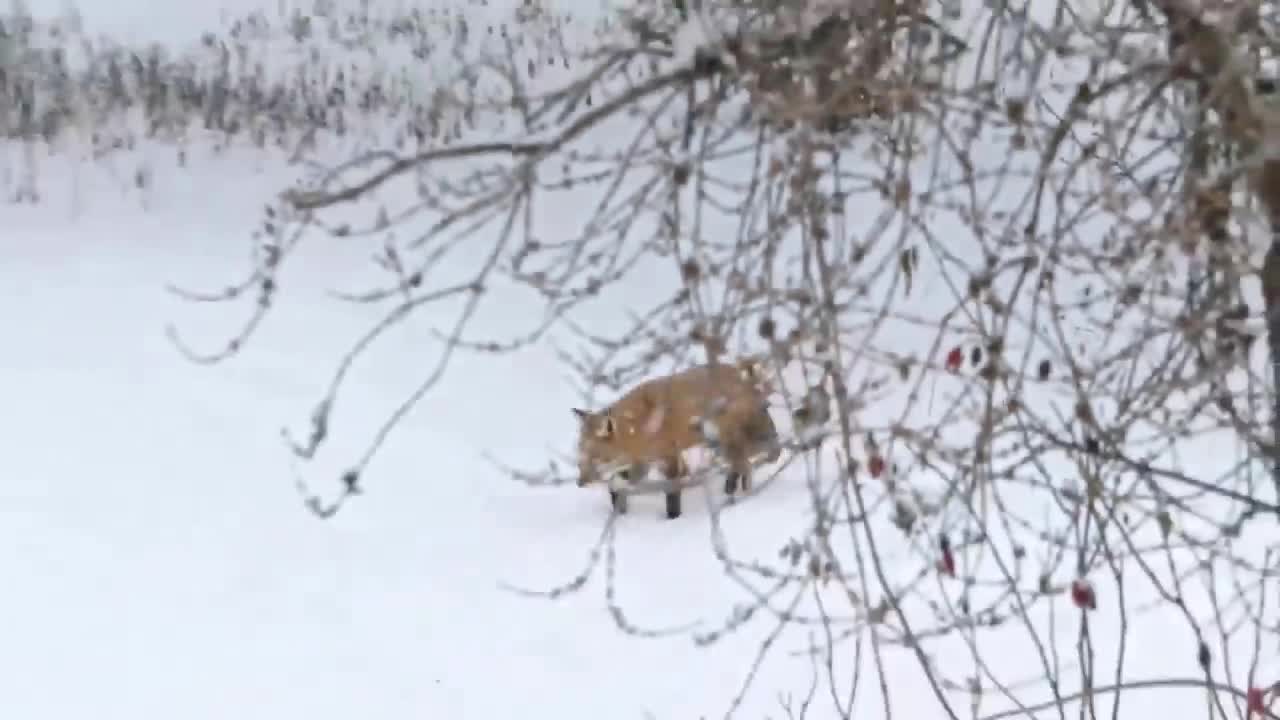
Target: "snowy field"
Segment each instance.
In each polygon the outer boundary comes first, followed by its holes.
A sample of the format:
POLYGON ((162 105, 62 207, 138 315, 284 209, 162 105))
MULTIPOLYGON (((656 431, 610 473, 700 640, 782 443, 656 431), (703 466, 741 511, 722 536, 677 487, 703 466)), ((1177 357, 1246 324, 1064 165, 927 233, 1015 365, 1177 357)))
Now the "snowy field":
MULTIPOLYGON (((804 468, 790 468, 748 500, 712 517, 720 493, 687 492, 683 517, 665 521, 660 496, 637 497, 615 527, 615 551, 580 590, 551 600, 515 592, 560 587, 580 574, 609 519, 603 488, 531 487, 512 480, 485 457, 532 468, 571 450, 578 426, 569 410, 583 400, 547 344, 506 355, 464 354, 391 436, 365 474, 364 491, 331 519, 320 520, 303 507, 294 479, 326 499, 339 491, 338 475, 365 450, 374 430, 433 369, 457 303, 415 315, 360 360, 335 413, 331 442, 316 462, 299 467, 281 438, 281 426, 300 436, 347 348, 381 316, 331 296, 368 286, 372 249, 360 239, 314 237, 288 263, 279 302, 245 351, 222 365, 193 365, 165 337, 171 325, 190 346, 212 351, 235 334, 248 309, 183 303, 165 285, 213 292, 243 275, 264 204, 294 180, 298 171, 235 151, 218 157, 195 151, 188 170, 175 167, 172 149, 141 148, 135 156, 91 168, 59 158, 41 160, 41 205, 0 205, 0 446, 5 449, 0 488, 0 592, 0 720, 451 718, 601 719, 786 718, 814 681, 808 644, 822 640, 822 627, 799 624, 775 635, 779 621, 763 612, 708 646, 694 640, 720 631, 761 590, 727 574, 712 545, 722 541, 743 562, 777 563, 779 549, 806 528, 811 502, 804 468), (140 163, 154 179, 144 192, 130 185, 140 163)), ((1197 641, 1178 610, 1142 608, 1153 596, 1142 567, 1125 566, 1125 587, 1101 579, 1090 629, 1095 687, 1123 680, 1141 686, 1121 699, 1099 693, 1100 715, 1199 718, 1206 705, 1195 660, 1197 641)), ((977 672, 988 693, 975 717, 994 719, 1023 700, 1023 718, 1076 716, 1079 703, 1047 707, 1044 642, 1050 642, 1064 694, 1078 690, 1082 670, 1071 663, 1083 615, 1063 596, 1010 623, 929 645, 931 665, 953 679, 977 672)), ((914 649, 888 643, 877 658, 865 637, 839 645, 835 689, 821 682, 809 719, 833 718, 831 697, 857 691, 854 718, 945 718, 938 693, 965 707, 964 686, 935 686, 914 649)), ((1280 671, 1275 648, 1254 648, 1249 637, 1208 635, 1216 671, 1240 687, 1255 657, 1262 680, 1280 671)), ((494 289, 471 329, 475 335, 516 335, 539 318, 525 296, 494 289)), ((138 2, 80 9, 107 32, 139 34, 148 17, 182 35, 200 30, 191 17, 157 17, 138 2)), ((856 613, 836 592, 807 587, 780 593, 770 603, 779 612, 812 613, 816 604, 840 619, 856 613)), ((944 606, 930 609, 913 598, 910 617, 919 622, 952 613, 961 589, 929 575, 923 595, 944 606)), ((1193 615, 1207 615, 1211 591, 1231 584, 1200 579, 1184 588, 1193 615)), ((577 218, 582 206, 570 196, 542 209, 544 217, 577 218)), ((1211 476, 1217 458, 1206 451, 1182 459, 1211 476)), ((890 537, 887 507, 872 520, 879 537, 890 537)), ((919 559, 890 546, 889 561, 919 559)), ((905 566, 885 569, 895 579, 916 571, 905 566)), ((612 296, 622 307, 638 286, 612 296)), ((903 340, 927 348, 931 336, 903 340)))
MULTIPOLYGON (((739 682, 752 644, 733 641, 704 652, 684 638, 640 641, 616 633, 598 590, 548 603, 500 589, 500 582, 536 588, 556 585, 578 572, 608 513, 603 491, 533 490, 508 480, 481 457, 486 450, 506 459, 532 458, 550 444, 567 449, 576 427, 568 409, 577 400, 547 355, 466 360, 410 419, 371 469, 368 492, 327 523, 305 511, 292 485, 293 469, 278 433, 281 422, 304 419, 340 353, 370 319, 323 294, 343 284, 362 251, 321 245, 293 269, 290 297, 242 357, 214 369, 186 363, 164 336, 165 325, 176 320, 190 343, 221 343, 239 318, 222 308, 202 316, 164 291, 167 281, 198 287, 242 271, 247 227, 280 178, 222 166, 197 175, 166 174, 143 211, 136 200, 117 198, 109 180, 82 177, 86 200, 77 213, 53 197, 44 207, 6 207, 0 276, 8 335, 0 391, 8 480, 0 493, 0 567, 14 582, 2 594, 8 626, 0 650, 0 696, 7 718, 39 718, 534 717, 689 717, 714 711, 739 682)), ((692 499, 682 522, 664 522, 659 501, 636 505, 619 544, 622 601, 648 626, 681 625, 723 612, 736 595, 720 578, 709 547, 706 516, 692 499)), ((368 359, 367 375, 417 378, 437 351, 426 335, 408 333, 368 359)), ((402 383, 363 381, 344 399, 352 426, 399 403, 402 383)), ((803 493, 793 491, 747 510, 733 522, 765 527, 803 493)), ((320 476, 318 492, 332 492, 335 478, 320 476)))
MULTIPOLYGON (((164 336, 173 322, 191 345, 214 348, 236 330, 237 312, 182 303, 164 290, 166 283, 211 290, 243 270, 248 233, 264 199, 288 181, 287 171, 256 172, 248 159, 206 159, 198 173, 167 168, 157 152, 155 187, 148 192, 124 191, 112 173, 47 165, 43 206, 5 206, 0 269, 5 333, 0 436, 5 437, 5 481, 0 487, 0 572, 11 579, 0 598, 6 620, 0 651, 0 704, 12 718, 410 718, 687 718, 724 716, 774 622, 764 617, 709 648, 695 647, 688 634, 640 639, 618 632, 608 610, 600 572, 582 592, 552 601, 522 597, 502 585, 549 589, 578 574, 608 515, 603 490, 525 487, 495 470, 483 453, 532 466, 571 447, 577 396, 545 348, 510 356, 466 356, 406 422, 370 469, 367 492, 326 522, 305 511, 293 487, 294 467, 279 435, 282 422, 299 431, 346 346, 375 318, 325 294, 360 283, 366 250, 334 239, 310 244, 290 269, 286 298, 244 354, 222 366, 187 363, 164 336)), ((713 631, 747 592, 727 578, 711 549, 709 515, 700 493, 689 493, 683 518, 666 522, 658 495, 637 499, 617 532, 617 601, 641 628, 713 631)), ((438 356, 428 328, 450 317, 420 317, 366 359, 339 412, 334 434, 368 432, 438 356)), ((802 524, 809 498, 800 472, 720 516, 736 555, 770 558, 802 524)), ((734 717, 781 717, 779 695, 802 695, 811 678, 804 633, 791 632, 776 645, 734 717)), ((1129 647, 1129 664, 1148 677, 1192 675, 1193 639, 1161 636, 1159 613, 1131 619, 1130 634, 1162 642, 1129 647)), ((885 655, 897 713, 931 717, 938 709, 913 655, 894 649, 885 655)), ((999 632, 978 638, 997 675, 1026 674, 1026 636, 997 647, 999 632)), ((333 495, 340 466, 317 463, 304 471, 318 493, 333 495)), ((1173 707, 1199 693, 1163 690, 1148 705, 1173 707)), ((517 307, 497 302, 487 321, 496 333, 517 307)), ((336 463, 360 450, 358 437, 331 450, 336 463)), ((1063 599, 1060 633, 1070 636, 1076 620, 1063 599)), ((858 705, 876 713, 876 690, 862 688, 858 705)))

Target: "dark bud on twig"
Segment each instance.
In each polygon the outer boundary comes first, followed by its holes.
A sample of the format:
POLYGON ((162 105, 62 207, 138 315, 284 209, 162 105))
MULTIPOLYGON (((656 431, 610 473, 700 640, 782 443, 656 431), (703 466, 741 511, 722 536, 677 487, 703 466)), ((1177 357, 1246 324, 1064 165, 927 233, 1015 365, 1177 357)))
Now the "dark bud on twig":
POLYGON ((770 339, 774 338, 776 330, 774 319, 767 317, 760 319, 758 327, 758 334, 765 339, 770 339))
POLYGON ((349 495, 356 495, 361 494, 362 490, 359 486, 359 471, 355 469, 350 469, 342 474, 342 481, 344 488, 344 492, 349 495))
POLYGON ((913 508, 903 499, 896 500, 892 521, 895 526, 904 533, 910 533, 914 526, 917 515, 913 508))
POLYGON ((695 54, 693 61, 693 69, 695 74, 702 76, 713 74, 722 70, 724 66, 723 63, 717 54, 704 48, 700 48, 695 54))
POLYGON ((692 260, 687 260, 681 264, 681 274, 682 278, 685 282, 692 283, 697 282, 700 277, 701 271, 696 261, 692 260))
POLYGON ((1023 98, 1011 98, 1006 101, 1005 110, 1006 116, 1011 123, 1016 125, 1022 123, 1025 118, 1026 102, 1023 98))

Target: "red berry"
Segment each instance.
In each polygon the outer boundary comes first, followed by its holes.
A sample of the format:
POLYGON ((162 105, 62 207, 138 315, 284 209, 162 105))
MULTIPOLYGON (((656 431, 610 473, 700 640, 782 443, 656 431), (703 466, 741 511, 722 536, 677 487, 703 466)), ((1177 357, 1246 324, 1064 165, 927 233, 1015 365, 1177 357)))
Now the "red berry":
POLYGON ((1097 605, 1096 602, 1096 595, 1091 585, 1085 579, 1076 579, 1072 584, 1070 589, 1071 597, 1073 604, 1080 609, 1095 610, 1097 605))
POLYGON ((1264 700, 1264 694, 1262 688, 1249 688, 1247 692, 1247 717, 1251 718, 1255 716, 1259 718, 1265 717, 1266 713, 1266 706, 1264 700))
POLYGON ((869 459, 868 468, 870 473, 873 478, 877 478, 881 476, 885 469, 885 462, 880 456, 874 456, 869 459))
POLYGON ((937 568, 940 573, 950 577, 955 577, 956 572, 954 556, 949 538, 945 534, 940 537, 939 541, 940 557, 937 563, 937 568))
POLYGON ((945 363, 946 369, 950 372, 957 372, 961 367, 963 360, 963 354, 960 347, 954 347, 947 355, 945 363))
POLYGON ((955 561, 954 556, 949 547, 943 550, 941 558, 939 562, 939 569, 943 574, 954 578, 956 574, 955 561))

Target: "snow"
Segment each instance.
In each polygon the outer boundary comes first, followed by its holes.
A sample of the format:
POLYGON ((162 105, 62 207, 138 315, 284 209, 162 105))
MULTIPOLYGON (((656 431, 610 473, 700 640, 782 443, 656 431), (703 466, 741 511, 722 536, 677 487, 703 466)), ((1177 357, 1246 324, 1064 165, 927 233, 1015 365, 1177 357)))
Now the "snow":
MULTIPOLYGON (((371 469, 366 492, 328 522, 306 513, 291 485, 294 470, 278 437, 280 423, 302 423, 341 351, 372 317, 325 295, 326 288, 350 283, 364 248, 318 243, 288 277, 288 298, 244 354, 226 366, 200 367, 184 361, 163 336, 171 321, 195 344, 216 344, 235 326, 229 312, 181 304, 163 290, 164 283, 207 285, 240 271, 250 220, 288 174, 255 173, 247 160, 205 158, 198 173, 179 172, 156 159, 158 182, 143 208, 102 171, 84 170, 78 210, 63 191, 39 206, 5 206, 6 232, 0 240, 0 326, 5 327, 0 423, 6 449, 0 496, 0 574, 11 579, 0 596, 5 626, 0 651, 0 692, 6 717, 124 719, 424 717, 475 718, 720 717, 729 708, 774 620, 761 616, 706 648, 687 634, 642 639, 619 632, 605 602, 600 572, 580 592, 549 600, 524 597, 509 587, 550 588, 578 574, 609 515, 604 489, 528 488, 496 472, 481 453, 545 461, 547 447, 572 447, 574 396, 545 350, 498 358, 470 357, 404 426, 371 469)), ((682 519, 663 520, 658 496, 637 497, 616 525, 616 598, 628 622, 644 628, 716 633, 748 596, 712 554, 717 532, 737 557, 775 557, 805 521, 810 496, 800 472, 767 481, 713 524, 700 492, 689 491, 682 519)), ((371 357, 334 430, 359 432, 400 399, 400 379, 418 377, 433 352, 421 332, 409 332, 371 357)), ((780 693, 804 694, 810 662, 799 656, 807 630, 778 641, 735 717, 778 717, 780 693)), ((884 655, 898 712, 930 717, 937 708, 912 654, 902 649, 884 655)), ((1193 639, 1178 631, 1166 640, 1127 649, 1141 675, 1189 675, 1193 639)), ((983 643, 1005 643, 989 660, 1005 678, 1033 651, 1024 640, 997 640, 993 629, 983 643)), ((1130 618, 1138 637, 1161 637, 1159 614, 1130 618)), ((1114 588, 1102 582, 1096 632, 1105 633, 1114 588)), ((1155 712, 1194 695, 1174 690, 1142 700, 1155 712)), ((46 163, 45 187, 66 186, 69 170, 46 163)), ((332 476, 307 470, 320 489, 332 489, 332 476)), ((875 708, 875 696, 864 691, 858 707, 875 708)))
MULTIPOLYGON (((805 694, 813 662, 802 654, 823 628, 802 624, 775 636, 777 617, 743 610, 756 595, 772 593, 775 613, 812 613, 816 601, 841 619, 869 614, 832 589, 771 589, 769 583, 715 557, 721 547, 746 566, 774 561, 789 548, 813 545, 809 477, 843 473, 828 456, 803 458, 778 474, 762 472, 751 495, 720 514, 710 512, 718 492, 687 491, 682 518, 667 522, 656 493, 631 499, 629 515, 610 522, 605 488, 532 487, 510 480, 484 456, 531 468, 573 448, 579 400, 550 348, 539 346, 515 355, 466 355, 403 423, 365 474, 365 492, 328 521, 309 515, 293 487, 296 474, 326 498, 376 427, 439 358, 432 329, 452 322, 453 304, 421 315, 359 362, 351 386, 335 406, 333 444, 316 464, 298 466, 281 439, 281 425, 301 433, 344 350, 379 316, 329 294, 364 287, 373 248, 358 240, 317 239, 290 263, 280 304, 243 354, 222 366, 186 362, 164 335, 171 322, 193 346, 215 348, 238 328, 238 311, 180 303, 163 286, 214 288, 243 272, 251 234, 265 201, 294 180, 294 171, 238 154, 194 158, 186 172, 174 168, 168 153, 142 148, 155 183, 141 195, 127 188, 131 165, 72 169, 63 158, 41 159, 41 205, 4 205, 0 248, 0 433, 5 451, 0 486, 0 682, 0 717, 57 720, 430 718, 473 719, 783 717, 782 698, 805 694), (583 588, 552 599, 527 597, 514 588, 549 589, 576 579, 603 534, 616 542, 583 588), (757 670, 753 664, 763 642, 771 652, 757 670)), ((997 679, 1030 704, 1048 699, 1038 639, 1054 643, 1063 688, 1078 687, 1079 669, 1071 665, 1081 617, 1064 597, 996 628, 930 646, 929 664, 961 687, 982 655, 983 713, 1015 705, 992 688, 997 679)), ((1090 579, 1100 603, 1090 622, 1099 686, 1112 680, 1117 656, 1124 654, 1127 679, 1196 678, 1195 638, 1176 610, 1121 612, 1120 586, 1102 576, 1090 579), (1117 643, 1124 622, 1131 644, 1117 643)), ((901 626, 883 626, 879 649, 846 640, 834 660, 842 686, 820 691, 843 697, 860 669, 855 717, 942 717, 934 687, 914 649, 893 641, 901 626)), ((848 532, 863 579, 911 577, 919 556, 885 541, 891 507, 869 522, 885 567, 863 566, 866 536, 848 532)), ((1187 704, 1205 702, 1198 688, 1172 688, 1125 696, 1121 708, 1159 717, 1184 717, 1187 704)), ((497 337, 528 325, 527 307, 499 295, 479 324, 497 337)), ((1239 635, 1213 648, 1236 663, 1228 680, 1240 685, 1252 656, 1251 638, 1239 635)), ((923 514, 934 499, 909 474, 890 471, 906 509, 923 514)), ((1144 571, 1135 564, 1123 568, 1126 611, 1151 594, 1144 571)), ((920 582, 945 616, 962 590, 929 574, 920 582)), ((934 335, 894 338, 904 355, 926 351, 934 335)), ((1209 613, 1205 588, 1187 585, 1186 601, 1200 617, 1209 613)), ((581 205, 569 197, 543 215, 582 219, 581 205)), ((1213 477, 1212 447, 1185 462, 1213 477)), ((921 280, 918 295, 945 306, 946 292, 921 280)), ((907 607, 914 623, 934 618, 918 598, 907 607)), ((823 696, 810 717, 835 717, 823 696)), ((1263 661, 1258 677, 1274 677, 1280 666, 1263 661)))
MULTIPOLYGON (((208 283, 241 270, 246 224, 275 184, 268 176, 213 169, 184 183, 168 172, 145 212, 100 184, 76 218, 65 203, 6 207, 7 232, 0 244, 5 344, 0 435, 6 438, 5 481, 0 488, 0 573, 11 579, 0 599, 8 623, 0 649, 0 693, 6 718, 224 718, 455 717, 637 717, 646 706, 663 716, 695 716, 740 678, 731 643, 714 651, 696 650, 685 638, 639 642, 617 633, 596 591, 551 602, 525 598, 499 586, 551 587, 577 572, 608 513, 607 494, 568 487, 534 491, 495 473, 480 451, 535 455, 546 441, 572 441, 571 394, 546 358, 467 362, 464 377, 443 387, 407 425, 372 470, 367 493, 327 522, 306 513, 291 486, 292 468, 279 438, 279 424, 303 419, 342 348, 370 318, 322 295, 324 287, 346 275, 353 253, 318 252, 291 278, 293 296, 243 356, 224 367, 193 366, 178 355, 162 332, 171 320, 196 344, 220 342, 232 319, 211 310, 203 319, 162 291, 164 283, 208 283), (605 672, 600 663, 612 657, 621 667, 605 672)), ((715 576, 704 513, 679 526, 662 521, 658 505, 637 500, 619 545, 628 567, 619 591, 644 625, 681 625, 716 610, 715 576)), ((399 400, 397 385, 365 382, 347 398, 347 429, 399 400)), ((425 361, 421 339, 409 336, 369 361, 380 372, 410 378, 425 361)))

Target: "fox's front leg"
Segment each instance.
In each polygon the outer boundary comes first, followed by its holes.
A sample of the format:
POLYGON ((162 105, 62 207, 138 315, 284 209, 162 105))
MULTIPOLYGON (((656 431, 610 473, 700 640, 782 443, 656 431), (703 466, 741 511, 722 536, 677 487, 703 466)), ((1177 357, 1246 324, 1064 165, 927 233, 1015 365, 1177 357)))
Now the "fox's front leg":
MULTIPOLYGON (((629 485, 644 477, 649 467, 644 464, 636 464, 618 471, 619 477, 629 485)), ((613 510, 619 514, 625 514, 628 509, 628 493, 618 490, 610 485, 609 496, 613 510)))
POLYGON ((626 493, 610 488, 609 495, 612 508, 619 515, 626 513, 628 508, 628 497, 626 493))
POLYGON ((668 483, 668 488, 665 493, 666 517, 670 519, 678 518, 682 513, 680 479, 686 473, 687 469, 682 457, 678 455, 663 462, 663 469, 664 475, 668 483))

